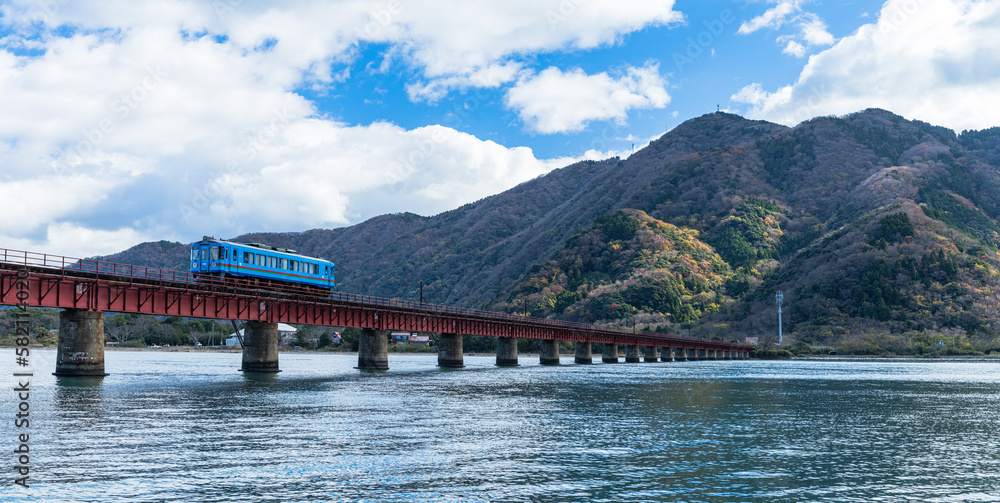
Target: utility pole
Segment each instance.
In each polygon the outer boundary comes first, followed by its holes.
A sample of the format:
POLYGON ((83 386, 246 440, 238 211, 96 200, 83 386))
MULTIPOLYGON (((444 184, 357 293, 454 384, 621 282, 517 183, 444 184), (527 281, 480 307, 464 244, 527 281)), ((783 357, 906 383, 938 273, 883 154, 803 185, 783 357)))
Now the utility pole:
POLYGON ((420 302, 421 306, 422 306, 424 302, 423 291, 423 284, 422 280, 420 280, 419 291, 420 298, 420 302))
POLYGON ((775 296, 778 308, 778 332, 779 338, 778 345, 780 346, 782 343, 782 336, 781 313, 781 308, 783 300, 783 295, 781 291, 778 291, 775 296))

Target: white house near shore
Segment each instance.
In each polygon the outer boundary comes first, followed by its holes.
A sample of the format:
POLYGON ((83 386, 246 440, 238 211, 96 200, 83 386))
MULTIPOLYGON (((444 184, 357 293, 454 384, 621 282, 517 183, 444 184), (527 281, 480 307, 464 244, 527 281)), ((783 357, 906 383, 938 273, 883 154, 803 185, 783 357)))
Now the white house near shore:
MULTIPOLYGON (((295 327, 284 323, 278 323, 278 327, 279 341, 284 341, 288 338, 294 336, 297 330, 295 327)), ((236 333, 231 333, 224 343, 225 346, 240 346, 240 340, 244 335, 245 328, 239 331, 239 339, 236 335, 236 333)))

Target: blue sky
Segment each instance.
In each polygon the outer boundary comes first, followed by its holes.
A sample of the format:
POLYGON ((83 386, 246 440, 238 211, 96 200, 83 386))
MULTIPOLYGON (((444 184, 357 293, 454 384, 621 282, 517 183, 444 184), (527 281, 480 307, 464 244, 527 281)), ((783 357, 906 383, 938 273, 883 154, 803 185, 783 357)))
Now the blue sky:
POLYGON ((2 247, 80 256, 114 252, 147 240, 193 241, 206 234, 225 238, 252 231, 295 231, 351 225, 380 214, 407 211, 429 216, 485 197, 579 160, 624 156, 686 120, 721 109, 749 117, 792 125, 818 115, 842 115, 873 106, 958 130, 998 126, 994 111, 1000 108, 1000 0, 905 0, 838 2, 814 0, 659 1, 639 0, 510 0, 505 2, 428 0, 301 0, 275 5, 251 0, 181 1, 12 0, 0 4, 0 197, 24 203, 7 207, 0 225, 2 247))

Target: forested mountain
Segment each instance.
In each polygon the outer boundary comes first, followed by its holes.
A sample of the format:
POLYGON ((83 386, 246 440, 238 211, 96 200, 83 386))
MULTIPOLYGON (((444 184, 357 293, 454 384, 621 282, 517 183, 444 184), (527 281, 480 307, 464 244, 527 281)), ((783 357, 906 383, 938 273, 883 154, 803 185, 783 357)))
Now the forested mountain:
MULTIPOLYGON (((385 215, 348 228, 290 233, 246 234, 235 239, 292 248, 337 262, 339 287, 343 291, 414 299, 421 280, 429 302, 530 312, 535 315, 620 324, 628 312, 629 325, 713 337, 735 338, 776 333, 775 291, 784 291, 785 333, 795 340, 857 352, 920 352, 945 339, 968 351, 1000 349, 1000 280, 997 250, 1000 243, 1000 128, 956 134, 950 130, 873 109, 843 117, 819 117, 792 128, 718 112, 687 121, 628 158, 573 164, 499 194, 430 218, 409 214, 385 215)), ((141 245, 108 259, 185 268, 186 249, 160 242, 141 245)))

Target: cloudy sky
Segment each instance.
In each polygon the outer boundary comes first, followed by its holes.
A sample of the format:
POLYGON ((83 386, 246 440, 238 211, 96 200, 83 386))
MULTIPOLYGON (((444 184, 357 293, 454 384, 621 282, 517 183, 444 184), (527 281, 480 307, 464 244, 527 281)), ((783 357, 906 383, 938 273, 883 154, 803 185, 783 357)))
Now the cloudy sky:
POLYGON ((205 234, 228 238, 249 231, 292 231, 349 225, 380 214, 407 211, 429 216, 485 197, 580 159, 625 156, 687 119, 721 109, 791 125, 817 115, 844 114, 875 106, 961 131, 1000 125, 1000 1, 924 0, 858 1, 782 0, 489 0, 373 0, 257 2, 252 0, 146 1, 29 0, 0 2, 0 247, 78 256, 112 253, 146 240, 194 241, 205 234))

